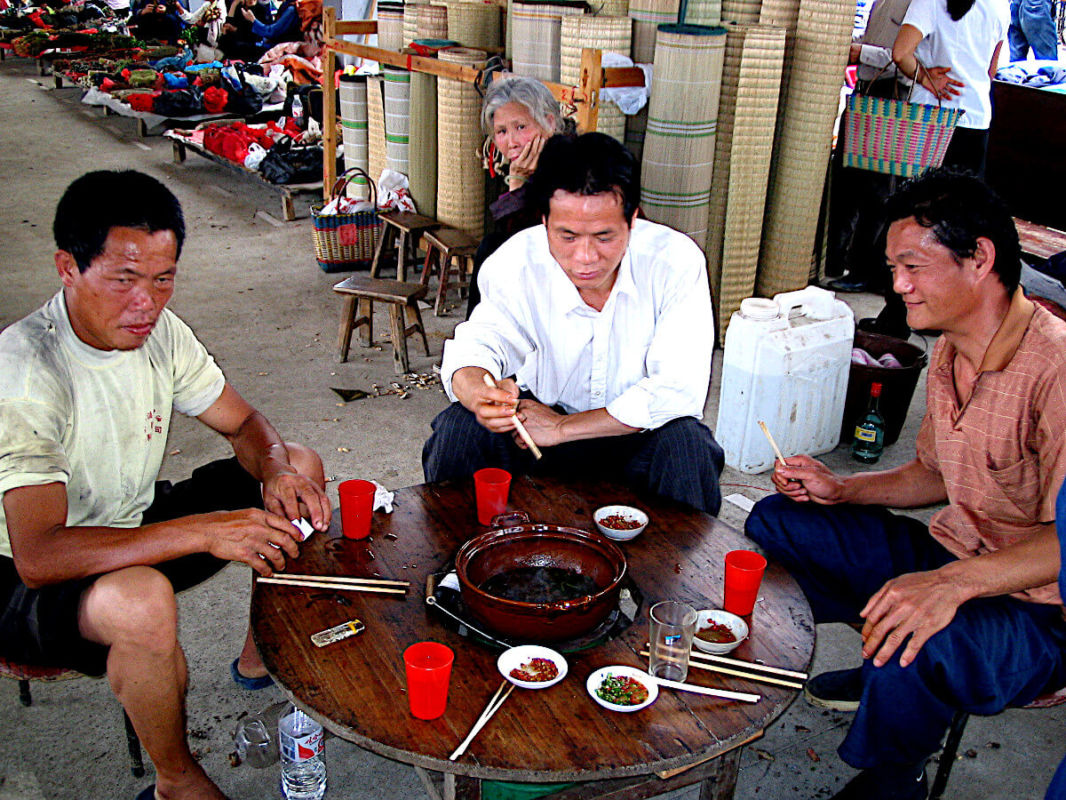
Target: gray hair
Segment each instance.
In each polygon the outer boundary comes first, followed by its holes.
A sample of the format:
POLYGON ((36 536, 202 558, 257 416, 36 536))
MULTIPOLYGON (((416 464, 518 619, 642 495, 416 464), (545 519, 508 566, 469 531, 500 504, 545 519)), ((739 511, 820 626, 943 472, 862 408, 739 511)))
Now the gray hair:
POLYGON ((551 134, 563 131, 563 119, 558 103, 544 84, 539 80, 522 76, 514 76, 495 80, 491 83, 485 93, 481 115, 482 130, 488 135, 492 135, 494 114, 501 107, 512 102, 517 103, 525 108, 539 126, 551 134))

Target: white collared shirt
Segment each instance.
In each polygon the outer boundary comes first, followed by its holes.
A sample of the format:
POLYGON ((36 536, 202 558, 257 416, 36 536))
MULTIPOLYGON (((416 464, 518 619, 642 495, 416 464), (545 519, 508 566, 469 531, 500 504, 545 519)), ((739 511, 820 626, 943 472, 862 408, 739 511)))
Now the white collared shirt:
POLYGON ((479 274, 480 302, 468 321, 459 325, 443 350, 442 380, 449 399, 456 399, 451 387, 452 375, 460 368, 479 365, 498 379, 514 375, 520 387, 530 391, 544 404, 561 406, 569 413, 605 408, 612 417, 631 427, 651 430, 682 416, 702 418, 710 380, 714 332, 713 315, 704 255, 691 239, 663 225, 637 219, 608 300, 600 312, 587 305, 549 250, 546 229, 542 224, 517 233, 486 260, 479 274))

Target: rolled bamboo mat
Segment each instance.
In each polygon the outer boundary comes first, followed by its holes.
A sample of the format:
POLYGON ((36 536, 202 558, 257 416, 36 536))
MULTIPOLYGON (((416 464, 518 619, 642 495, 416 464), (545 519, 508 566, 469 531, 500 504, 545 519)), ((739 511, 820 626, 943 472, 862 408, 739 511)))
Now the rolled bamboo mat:
POLYGON ((629 6, 629 0, 591 0, 589 3, 592 14, 598 16, 628 16, 629 6))
POLYGON ((383 49, 398 51, 404 46, 403 33, 404 7, 403 3, 385 2, 378 2, 378 29, 377 33, 378 39, 378 46, 383 49))
POLYGON ((726 40, 726 29, 673 24, 659 26, 641 176, 641 207, 649 219, 667 225, 688 235, 703 248, 706 241, 710 190, 713 174, 716 131, 726 40))
MULTIPOLYGON (((368 145, 367 98, 367 76, 346 76, 341 77, 339 93, 345 170, 357 167, 369 173, 368 145)), ((369 194, 365 178, 358 176, 349 181, 347 195, 359 199, 367 198, 369 194)))
POLYGON ((784 79, 768 195, 765 225, 757 282, 757 292, 766 296, 806 286, 815 239, 840 91, 840 74, 846 65, 853 19, 851 0, 800 0, 800 4, 790 74, 784 79))
POLYGON ((464 47, 481 48, 498 48, 500 44, 500 7, 492 0, 448 0, 447 9, 447 18, 448 36, 464 47))
POLYGON ((411 74, 408 70, 386 65, 383 69, 386 152, 387 167, 408 177, 410 172, 409 159, 410 107, 411 74))
MULTIPOLYGON (((582 48, 593 48, 629 56, 631 43, 632 19, 627 16, 593 16, 584 15, 564 17, 561 22, 560 45, 560 82, 566 85, 576 86, 580 83, 581 63, 582 48)), ((625 144, 626 118, 623 112, 611 102, 601 102, 599 108, 597 130, 610 136, 625 144)))
POLYGON ((411 76, 410 99, 410 167, 409 180, 411 195, 415 202, 418 213, 431 217, 436 217, 437 171, 437 78, 426 73, 414 72, 411 76))
POLYGON ((417 9, 421 4, 407 2, 404 6, 402 47, 408 47, 415 38, 418 38, 418 20, 417 9))
POLYGON ((637 113, 626 117, 625 137, 624 144, 638 162, 642 160, 644 143, 646 135, 648 108, 646 104, 637 113))
MULTIPOLYGON (((473 85, 441 77, 437 82, 437 113, 438 153, 436 218, 443 223, 461 230, 479 240, 484 232, 485 194, 485 172, 481 162, 481 147, 483 139, 480 124, 481 96, 473 85)), ((485 51, 467 48, 453 48, 439 52, 439 60, 470 66, 481 66, 488 56, 485 51)))
POLYGON ((713 26, 719 26, 722 21, 722 0, 688 0, 681 6, 685 17, 679 21, 684 24, 691 24, 713 26))
POLYGON ((387 154, 383 89, 384 79, 380 76, 368 76, 367 83, 368 148, 368 160, 370 168, 369 172, 372 179, 377 182, 387 164, 387 154))
POLYGON ((563 16, 582 15, 582 3, 564 2, 514 2, 512 8, 513 17, 512 28, 512 61, 514 73, 536 78, 545 81, 558 82, 560 78, 560 44, 561 22, 563 16))
POLYGON ((721 0, 721 14, 724 22, 735 22, 741 24, 755 24, 760 22, 762 0, 721 0))
POLYGON ((632 35, 632 59, 638 63, 653 63, 654 59, 657 25, 677 23, 681 0, 630 0, 628 15, 634 20, 632 35))
POLYGON ((731 316, 740 306, 740 302, 754 293, 781 79, 785 44, 785 30, 769 25, 732 25, 728 27, 714 167, 708 219, 708 235, 705 249, 712 292, 718 306, 715 310, 719 328, 719 340, 722 344, 731 316))
POLYGON ((448 39, 447 6, 433 4, 427 5, 418 5, 416 12, 416 39, 448 39))

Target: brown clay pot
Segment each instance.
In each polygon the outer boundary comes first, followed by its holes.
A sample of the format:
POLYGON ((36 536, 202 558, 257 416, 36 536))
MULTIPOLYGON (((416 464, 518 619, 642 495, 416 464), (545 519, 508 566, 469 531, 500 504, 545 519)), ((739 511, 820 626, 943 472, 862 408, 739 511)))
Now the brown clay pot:
POLYGON ((484 625, 511 639, 531 642, 556 641, 578 637, 599 625, 616 605, 621 582, 626 570, 625 556, 618 547, 601 535, 577 529, 538 523, 528 523, 484 533, 466 542, 456 554, 456 568, 463 600, 473 616, 484 625), (477 588, 495 574, 524 567, 555 567, 572 570, 589 577, 600 587, 596 594, 572 600, 554 603, 533 603, 510 600, 488 594, 477 588))

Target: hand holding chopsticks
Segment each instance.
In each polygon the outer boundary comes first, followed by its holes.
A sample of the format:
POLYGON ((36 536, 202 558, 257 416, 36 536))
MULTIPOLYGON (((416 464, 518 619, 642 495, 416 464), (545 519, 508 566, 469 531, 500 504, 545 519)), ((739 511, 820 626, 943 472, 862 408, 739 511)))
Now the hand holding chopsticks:
POLYGON ((259 583, 310 588, 318 588, 373 593, 396 594, 405 594, 409 583, 405 581, 385 579, 374 579, 340 576, 324 576, 281 573, 273 577, 257 577, 259 583))
MULTIPOLYGON (((516 430, 523 441, 537 460, 542 459, 542 453, 535 443, 522 422, 517 415, 517 408, 513 417, 516 430)), ((483 377, 485 385, 491 388, 498 388, 496 383, 490 374, 486 372, 483 377)))
POLYGON ((467 736, 453 753, 449 756, 449 760, 454 761, 464 753, 469 745, 484 726, 502 705, 515 687, 507 681, 503 681, 497 690, 467 736))

